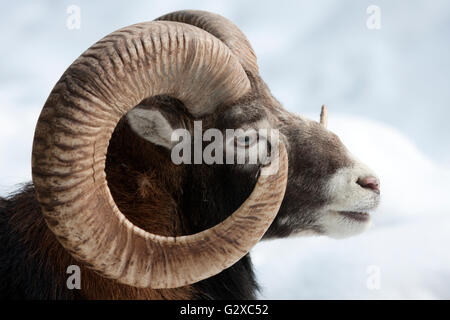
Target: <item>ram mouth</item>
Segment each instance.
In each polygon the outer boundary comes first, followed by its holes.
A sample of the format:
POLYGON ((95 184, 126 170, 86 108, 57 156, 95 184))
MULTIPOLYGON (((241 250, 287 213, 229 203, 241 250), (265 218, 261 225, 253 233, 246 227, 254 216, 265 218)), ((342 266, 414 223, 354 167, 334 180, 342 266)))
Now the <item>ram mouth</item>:
POLYGON ((361 222, 366 222, 370 220, 370 216, 368 213, 364 212, 343 211, 342 211, 338 211, 338 213, 346 218, 354 220, 361 222))

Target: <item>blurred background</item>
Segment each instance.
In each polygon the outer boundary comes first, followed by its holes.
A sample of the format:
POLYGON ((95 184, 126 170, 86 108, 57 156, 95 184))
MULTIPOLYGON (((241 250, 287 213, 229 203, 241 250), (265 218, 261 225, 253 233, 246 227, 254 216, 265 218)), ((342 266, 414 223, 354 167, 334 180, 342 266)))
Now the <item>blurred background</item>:
POLYGON ((0 57, 0 196, 4 196, 31 178, 30 159, 34 127, 46 98, 63 72, 85 49, 110 32, 133 23, 151 20, 163 14, 179 9, 202 9, 222 14, 240 27, 250 40, 257 55, 262 75, 274 94, 288 110, 318 119, 321 105, 325 103, 329 108, 329 129, 338 134, 351 151, 379 174, 382 185, 382 205, 373 215, 373 226, 365 234, 345 240, 334 240, 322 237, 288 239, 259 243, 252 252, 258 278, 262 286, 261 299, 450 299, 450 142, 450 102, 450 2, 444 0, 362 1, 229 1, 108 1, 28 1, 14 2, 1 0, 0 20, 1 40, 0 57), (80 9, 79 25, 72 23, 73 7, 80 9))

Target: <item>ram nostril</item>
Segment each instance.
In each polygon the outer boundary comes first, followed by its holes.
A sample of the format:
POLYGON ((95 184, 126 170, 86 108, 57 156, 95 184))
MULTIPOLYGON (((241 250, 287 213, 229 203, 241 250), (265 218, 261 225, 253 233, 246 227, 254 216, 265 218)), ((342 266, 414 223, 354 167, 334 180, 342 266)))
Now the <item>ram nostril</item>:
POLYGON ((376 177, 370 176, 366 177, 357 179, 357 182, 361 187, 366 189, 370 189, 375 192, 379 194, 380 192, 379 181, 376 177))

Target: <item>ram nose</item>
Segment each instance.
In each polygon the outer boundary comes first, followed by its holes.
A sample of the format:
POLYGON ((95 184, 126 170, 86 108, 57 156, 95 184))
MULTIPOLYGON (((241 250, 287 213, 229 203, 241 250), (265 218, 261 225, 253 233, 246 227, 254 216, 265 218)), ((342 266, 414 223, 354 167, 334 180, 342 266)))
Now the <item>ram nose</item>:
POLYGON ((369 176, 365 177, 360 177, 357 181, 357 182, 362 188, 369 189, 373 191, 378 194, 380 194, 380 186, 379 179, 373 176, 369 176))

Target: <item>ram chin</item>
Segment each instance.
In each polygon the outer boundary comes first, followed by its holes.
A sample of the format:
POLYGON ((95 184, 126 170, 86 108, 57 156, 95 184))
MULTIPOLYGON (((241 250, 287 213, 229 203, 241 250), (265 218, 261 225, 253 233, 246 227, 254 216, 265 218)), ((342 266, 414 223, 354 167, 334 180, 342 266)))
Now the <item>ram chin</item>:
POLYGON ((365 212, 341 211, 329 211, 322 216, 319 220, 319 224, 324 235, 336 239, 341 239, 346 238, 357 235, 365 231, 370 227, 371 223, 371 217, 369 213, 365 212))

